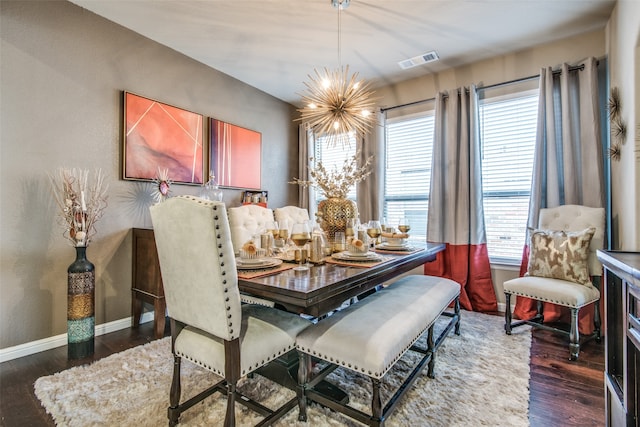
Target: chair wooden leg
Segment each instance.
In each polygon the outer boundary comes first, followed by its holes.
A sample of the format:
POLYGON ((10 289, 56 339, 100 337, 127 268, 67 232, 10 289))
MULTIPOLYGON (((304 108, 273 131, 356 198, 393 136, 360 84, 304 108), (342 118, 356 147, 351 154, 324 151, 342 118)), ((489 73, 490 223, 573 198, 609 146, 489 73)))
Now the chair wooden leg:
POLYGON ((570 342, 570 360, 574 361, 578 359, 579 352, 580 348, 580 339, 578 325, 578 309, 572 307, 571 312, 571 319, 570 342))
POLYGON ((457 335, 460 335, 460 303, 459 298, 458 296, 455 300, 454 305, 454 312, 458 317, 458 319, 455 325, 454 333, 457 335))
POLYGON ((599 300, 594 303, 594 330, 596 342, 600 343, 601 341, 601 325, 600 304, 600 300, 599 300))
POLYGON ((505 312, 505 323, 504 328, 507 335, 511 335, 512 331, 511 325, 512 321, 511 305, 510 302, 511 298, 511 294, 507 293, 505 293, 505 305, 506 303, 505 312))
POLYGON ((235 427, 235 407, 236 387, 236 383, 232 383, 228 381, 226 386, 227 390, 227 405, 225 419, 224 423, 224 427, 235 427))
POLYGON ((435 366, 435 359, 436 355, 434 339, 434 328, 435 327, 431 326, 428 331, 427 340, 427 347, 428 345, 427 351, 431 352, 431 357, 428 364, 428 369, 427 374, 429 378, 435 378, 434 370, 435 366))
POLYGON ((169 426, 172 427, 177 425, 179 421, 180 413, 179 405, 180 401, 181 393, 180 372, 181 362, 181 357, 174 354, 173 376, 171 385, 170 390, 170 406, 168 409, 169 426))

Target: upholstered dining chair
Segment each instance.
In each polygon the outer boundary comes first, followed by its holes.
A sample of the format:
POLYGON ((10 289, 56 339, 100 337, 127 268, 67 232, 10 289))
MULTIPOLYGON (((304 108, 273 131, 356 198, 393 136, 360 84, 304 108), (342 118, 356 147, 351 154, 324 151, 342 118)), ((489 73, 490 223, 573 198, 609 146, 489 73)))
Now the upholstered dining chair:
POLYGON ((577 205, 565 205, 540 210, 538 229, 529 232, 529 257, 527 271, 524 276, 504 282, 504 290, 506 299, 505 320, 505 332, 510 335, 512 328, 526 324, 564 334, 569 336, 570 360, 578 360, 581 342, 578 326, 579 310, 584 307, 594 303, 594 332, 583 339, 582 343, 592 339, 600 340, 600 330, 601 324, 599 306, 602 266, 597 258, 596 251, 604 247, 605 208, 594 208, 577 205), (544 325, 543 302, 556 304, 571 309, 570 330, 544 325), (533 318, 513 322, 510 303, 512 295, 526 297, 536 300, 537 312, 533 318))
POLYGON ((305 222, 309 220, 309 214, 307 209, 302 208, 295 206, 283 206, 285 207, 276 208, 274 211, 275 219, 278 223, 281 229, 285 223, 291 232, 291 227, 296 223, 301 222, 305 222))
POLYGON ((297 401, 295 397, 276 410, 270 410, 242 395, 236 389, 238 380, 275 359, 295 349, 296 335, 311 323, 295 314, 259 305, 241 304, 237 281, 236 267, 225 206, 222 202, 210 201, 189 196, 171 198, 150 208, 171 328, 171 347, 174 359, 168 414, 170 426, 176 426, 182 413, 216 391, 227 395, 227 404, 224 426, 235 426, 235 401, 267 416, 262 422, 270 423, 280 418, 295 406, 297 401), (183 358, 221 376, 222 380, 188 400, 181 403, 180 365, 183 358))
POLYGON ((243 244, 249 240, 255 235, 265 230, 268 222, 274 220, 274 215, 272 210, 258 205, 244 205, 237 207, 232 207, 228 209, 228 216, 234 253, 238 254, 243 244))

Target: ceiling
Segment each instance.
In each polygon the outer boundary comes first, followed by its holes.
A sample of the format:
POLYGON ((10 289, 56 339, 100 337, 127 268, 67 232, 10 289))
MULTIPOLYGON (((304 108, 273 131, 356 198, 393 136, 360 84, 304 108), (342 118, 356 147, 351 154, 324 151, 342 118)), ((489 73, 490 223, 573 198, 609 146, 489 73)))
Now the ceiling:
POLYGON ((455 67, 605 27, 616 0, 351 0, 351 5, 340 13, 340 32, 338 22, 339 11, 331 5, 331 0, 182 0, 176 1, 128 0, 70 0, 78 5, 291 104, 299 105, 305 82, 314 69, 335 69, 342 65, 349 65, 351 72, 357 72, 375 88, 455 67), (433 50, 438 53, 440 60, 404 70, 397 63, 433 50))

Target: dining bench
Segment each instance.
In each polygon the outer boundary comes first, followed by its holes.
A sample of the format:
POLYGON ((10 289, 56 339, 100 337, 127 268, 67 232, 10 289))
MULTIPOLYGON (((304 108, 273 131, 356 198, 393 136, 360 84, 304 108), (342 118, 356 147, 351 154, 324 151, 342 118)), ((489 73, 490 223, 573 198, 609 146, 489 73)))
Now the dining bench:
POLYGON ((308 327, 297 336, 296 345, 299 354, 298 387, 299 421, 307 421, 307 400, 313 401, 370 426, 382 426, 423 369, 428 363, 428 377, 433 378, 437 350, 451 330, 455 328, 455 334, 460 335, 460 307, 459 303, 460 285, 452 280, 433 276, 411 275, 403 278, 364 299, 337 312, 308 327), (314 386, 339 367, 345 368, 369 377, 372 383, 371 415, 346 403, 335 400, 314 390, 314 386), (407 351, 418 352, 421 356, 411 372, 383 407, 380 392, 383 377, 407 351), (434 341, 434 327, 439 316, 446 316, 450 319, 438 337, 434 341), (322 368, 313 376, 311 371, 312 358, 320 359, 322 368), (417 341, 426 334, 426 347, 418 346, 417 341), (447 309, 453 302, 453 311, 447 309))

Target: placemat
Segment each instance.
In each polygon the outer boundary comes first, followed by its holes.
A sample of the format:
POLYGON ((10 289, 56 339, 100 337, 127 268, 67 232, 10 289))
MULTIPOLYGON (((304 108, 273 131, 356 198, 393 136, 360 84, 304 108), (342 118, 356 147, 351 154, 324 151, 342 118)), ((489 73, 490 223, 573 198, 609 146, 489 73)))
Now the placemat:
POLYGON ((386 254, 407 255, 418 251, 423 250, 423 248, 415 247, 408 247, 407 249, 401 250, 389 250, 376 248, 375 251, 377 253, 386 254))
POLYGON ((263 269, 249 270, 238 270, 237 273, 238 278, 245 279, 250 279, 265 276, 276 274, 290 269, 296 266, 293 264, 283 263, 276 267, 263 269))
POLYGON ((339 265, 357 267, 365 268, 369 268, 383 263, 389 261, 393 257, 383 256, 382 255, 382 259, 378 261, 353 261, 339 260, 331 257, 325 258, 326 262, 339 265))

